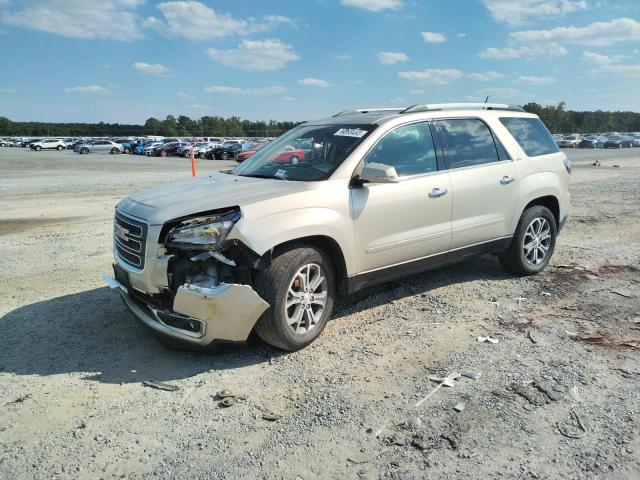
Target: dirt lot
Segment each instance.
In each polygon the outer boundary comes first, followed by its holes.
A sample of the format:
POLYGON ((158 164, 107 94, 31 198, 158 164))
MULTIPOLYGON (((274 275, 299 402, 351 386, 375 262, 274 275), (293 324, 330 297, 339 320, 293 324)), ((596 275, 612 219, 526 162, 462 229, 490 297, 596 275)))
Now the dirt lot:
MULTIPOLYGON (((524 279, 506 275, 491 255, 385 285, 340 300, 334 317, 317 343, 298 353, 283 354, 252 340, 246 347, 216 354, 191 354, 165 350, 129 315, 115 294, 103 286, 100 276, 110 272, 112 211, 119 198, 151 185, 190 175, 185 159, 153 159, 125 156, 86 156, 0 148, 0 478, 283 478, 599 478, 640 479, 640 345, 629 340, 640 338, 640 149, 568 151, 574 162, 572 218, 559 240, 553 263, 542 275, 524 279), (463 377, 414 406, 439 384, 428 378, 469 371, 482 373, 478 379, 463 377), (220 408, 214 394, 228 388, 245 397, 231 408, 220 408), (144 387, 141 382, 153 379, 179 386, 175 393, 144 387), (592 342, 627 340, 628 346, 597 346, 580 338, 586 335, 601 335, 592 342), (499 343, 479 343, 477 337, 489 335, 499 343), (459 400, 467 401, 462 413, 453 409, 459 400)), ((223 162, 200 162, 202 172, 224 168, 223 162)))

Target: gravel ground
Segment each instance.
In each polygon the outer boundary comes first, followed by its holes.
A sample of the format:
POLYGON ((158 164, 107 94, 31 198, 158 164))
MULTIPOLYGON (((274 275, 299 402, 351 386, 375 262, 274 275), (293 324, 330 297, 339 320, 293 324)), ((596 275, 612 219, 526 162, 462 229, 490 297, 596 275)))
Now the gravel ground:
MULTIPOLYGON (((552 265, 537 277, 515 278, 504 273, 492 255, 422 274, 342 298, 322 337, 304 351, 285 355, 253 339, 244 347, 214 354, 181 353, 164 349, 130 316, 115 294, 102 285, 100 276, 110 272, 113 206, 125 195, 162 182, 190 176, 188 160, 27 151, 7 148, 0 150, 0 478, 266 478, 270 479, 359 478, 594 478, 640 479, 640 351, 628 340, 640 338, 640 149, 567 151, 574 164, 572 217, 559 239, 552 265), (480 378, 461 377, 415 406, 439 385, 431 379, 464 372, 480 372, 480 378), (243 397, 231 408, 221 408, 214 395, 226 388, 243 397), (171 392, 144 387, 143 380, 162 380, 180 388, 171 392), (580 338, 599 335, 593 342, 628 342, 629 346, 592 344, 580 338), (498 343, 478 343, 477 336, 492 336, 498 343), (460 400, 467 402, 462 413, 453 409, 460 400)), ((231 163, 199 161, 201 172, 223 169, 231 163)))

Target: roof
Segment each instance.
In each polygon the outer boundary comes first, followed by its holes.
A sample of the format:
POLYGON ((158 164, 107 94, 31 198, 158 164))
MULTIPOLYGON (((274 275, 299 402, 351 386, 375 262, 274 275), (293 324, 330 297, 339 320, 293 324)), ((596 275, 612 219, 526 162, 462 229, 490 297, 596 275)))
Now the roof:
POLYGON ((414 105, 409 107, 395 108, 366 108, 347 110, 342 111, 331 117, 326 119, 322 119, 306 122, 307 125, 363 125, 379 123, 380 121, 401 115, 412 113, 435 112, 466 110, 491 110, 506 111, 526 113, 521 107, 514 105, 491 103, 448 103, 444 104, 434 104, 414 105))

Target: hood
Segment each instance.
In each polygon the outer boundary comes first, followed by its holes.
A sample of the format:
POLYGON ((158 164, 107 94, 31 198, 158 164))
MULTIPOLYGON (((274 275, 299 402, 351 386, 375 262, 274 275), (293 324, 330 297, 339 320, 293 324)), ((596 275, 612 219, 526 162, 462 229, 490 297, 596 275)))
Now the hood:
POLYGON ((160 225, 170 220, 206 211, 222 208, 245 205, 275 197, 304 190, 306 186, 305 182, 300 182, 253 178, 218 173, 214 173, 207 177, 169 183, 146 190, 128 197, 119 202, 117 206, 118 210, 147 221, 153 225, 160 225))

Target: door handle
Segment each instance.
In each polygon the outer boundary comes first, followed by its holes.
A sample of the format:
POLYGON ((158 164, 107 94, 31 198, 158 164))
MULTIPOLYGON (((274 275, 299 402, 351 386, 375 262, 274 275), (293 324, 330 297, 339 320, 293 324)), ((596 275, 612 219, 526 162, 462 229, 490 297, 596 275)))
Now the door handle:
POLYGON ((511 183, 516 180, 515 177, 505 176, 503 176, 501 180, 500 178, 500 182, 502 185, 506 185, 511 183))
POLYGON ((428 194, 429 198, 438 198, 446 194, 448 191, 447 189, 443 189, 435 188, 428 194))

